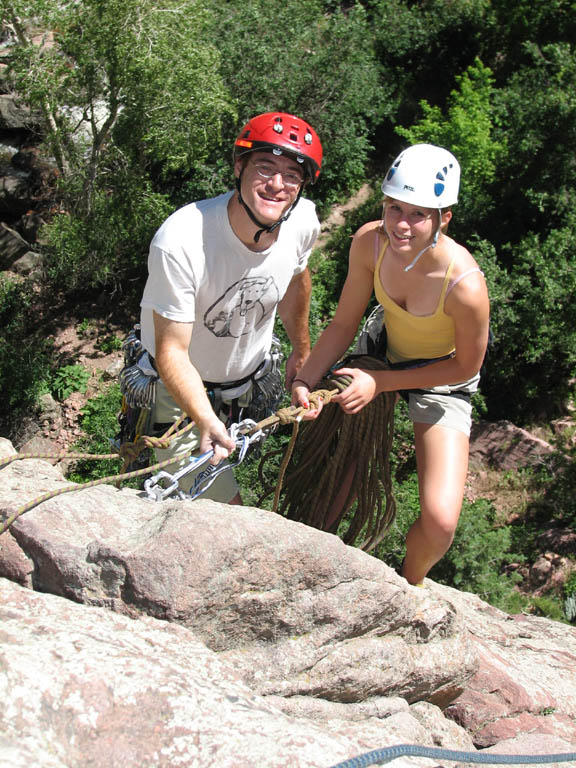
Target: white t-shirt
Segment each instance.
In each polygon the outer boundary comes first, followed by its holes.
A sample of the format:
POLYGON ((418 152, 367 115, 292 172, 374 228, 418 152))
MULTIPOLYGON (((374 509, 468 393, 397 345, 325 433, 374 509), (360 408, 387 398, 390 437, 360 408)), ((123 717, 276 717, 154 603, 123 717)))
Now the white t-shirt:
POLYGON ((204 381, 224 383, 246 377, 258 367, 270 348, 277 305, 284 295, 293 276, 304 270, 320 228, 314 205, 310 200, 301 199, 286 222, 280 226, 277 241, 268 249, 259 253, 249 250, 235 235, 229 223, 227 207, 232 191, 217 197, 187 205, 173 213, 162 225, 152 240, 148 261, 148 277, 141 304, 142 343, 151 355, 155 355, 153 311, 170 320, 194 324, 189 351, 190 359, 204 381))

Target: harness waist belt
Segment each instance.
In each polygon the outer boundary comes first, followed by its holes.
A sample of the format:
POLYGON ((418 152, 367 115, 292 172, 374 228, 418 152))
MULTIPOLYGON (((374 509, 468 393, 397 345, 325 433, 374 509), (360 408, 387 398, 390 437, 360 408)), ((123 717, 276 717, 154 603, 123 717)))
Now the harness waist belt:
MULTIPOLYGON (((239 387, 253 379, 256 375, 266 363, 266 357, 263 362, 252 372, 248 375, 240 379, 223 383, 206 381, 204 379, 203 383, 206 389, 219 389, 224 390, 239 387)), ((157 371, 155 360, 151 355, 149 358, 155 370, 157 371)))

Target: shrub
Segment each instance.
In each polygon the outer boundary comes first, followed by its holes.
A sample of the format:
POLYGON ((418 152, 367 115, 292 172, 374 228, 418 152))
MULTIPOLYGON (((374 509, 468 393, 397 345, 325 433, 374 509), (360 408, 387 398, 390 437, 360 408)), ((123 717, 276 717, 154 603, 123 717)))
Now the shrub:
POLYGON ((90 371, 81 365, 77 364, 63 366, 58 369, 52 374, 50 387, 52 392, 58 400, 62 401, 75 392, 85 393, 87 389, 87 385, 90 378, 90 371))
POLYGON ((2 399, 0 405, 0 420, 13 421, 24 411, 34 405, 39 395, 49 390, 51 342, 42 328, 38 328, 36 295, 32 285, 26 282, 17 282, 0 276, 0 326, 2 330, 0 337, 0 385, 2 392, 2 399))
MULTIPOLYGON (((105 454, 113 453, 110 442, 115 437, 119 430, 118 415, 121 405, 121 397, 120 386, 114 383, 87 401, 82 411, 80 423, 85 435, 73 448, 73 452, 80 453, 105 454)), ((121 463, 119 459, 95 460, 78 460, 69 476, 72 481, 82 483, 119 473, 121 469, 121 463)))

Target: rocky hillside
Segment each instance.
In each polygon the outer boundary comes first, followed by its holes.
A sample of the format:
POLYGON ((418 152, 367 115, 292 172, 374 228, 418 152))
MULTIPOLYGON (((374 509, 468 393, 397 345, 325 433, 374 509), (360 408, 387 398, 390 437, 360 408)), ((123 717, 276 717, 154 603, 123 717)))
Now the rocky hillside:
MULTIPOLYGON (((504 754, 564 754, 576 751, 576 629, 543 618, 506 615, 474 597, 426 580, 425 589, 412 587, 384 563, 330 535, 258 509, 231 507, 206 500, 151 502, 136 490, 101 486, 57 494, 69 485, 57 467, 37 459, 6 463, 0 471, 1 513, 4 519, 41 493, 52 497, 19 518, 0 538, 0 642, 3 674, 0 680, 0 764, 13 767, 37 765, 47 768, 108 768, 119 765, 220 767, 227 766, 305 766, 325 768, 371 750, 402 743, 504 754)), ((420 759, 400 760, 396 765, 446 765, 450 762, 420 759)), ((14 455, 13 445, 0 439, 0 457, 14 455)))

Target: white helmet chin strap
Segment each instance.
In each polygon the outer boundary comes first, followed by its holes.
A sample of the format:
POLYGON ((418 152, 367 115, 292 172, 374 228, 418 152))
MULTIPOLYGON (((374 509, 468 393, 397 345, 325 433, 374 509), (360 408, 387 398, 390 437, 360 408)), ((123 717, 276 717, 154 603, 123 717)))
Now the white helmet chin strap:
POLYGON ((432 242, 420 251, 413 260, 408 266, 404 268, 404 272, 407 272, 413 268, 419 260, 424 253, 431 248, 435 248, 437 244, 441 230, 442 216, 442 209, 438 209, 439 219, 437 228, 432 242))

